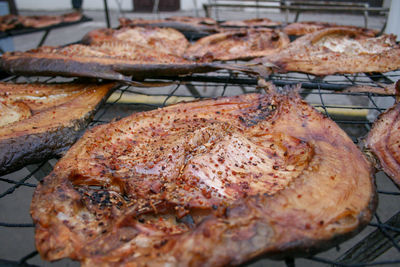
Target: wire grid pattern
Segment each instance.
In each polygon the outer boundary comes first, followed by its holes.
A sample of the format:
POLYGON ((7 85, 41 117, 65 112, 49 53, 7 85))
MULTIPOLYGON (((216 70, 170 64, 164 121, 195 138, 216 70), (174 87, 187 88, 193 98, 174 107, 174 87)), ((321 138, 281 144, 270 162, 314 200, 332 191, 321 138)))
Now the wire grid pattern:
MULTIPOLYGON (((338 123, 348 134, 356 144, 362 147, 363 140, 377 116, 393 104, 395 99, 394 95, 380 95, 372 93, 345 93, 340 90, 353 85, 366 85, 381 87, 388 83, 397 81, 400 76, 400 71, 384 74, 335 75, 324 77, 318 77, 299 73, 275 74, 263 78, 279 86, 293 85, 301 83, 300 95, 309 103, 338 123)), ((89 127, 109 122, 129 115, 134 112, 150 110, 179 102, 205 98, 235 95, 254 92, 265 93, 262 89, 257 86, 257 79, 243 74, 230 71, 219 71, 212 73, 195 75, 173 79, 148 80, 147 86, 141 86, 123 85, 114 92, 98 112, 89 127)), ((276 266, 280 264, 284 266, 308 265, 315 266, 379 266, 386 265, 390 266, 400 264, 400 193, 399 188, 395 186, 385 174, 380 171, 377 175, 377 187, 379 195, 379 203, 377 211, 372 221, 360 234, 339 246, 328 251, 306 258, 287 259, 279 263, 266 260, 261 260, 248 266, 276 266)), ((17 202, 20 194, 31 195, 39 180, 48 174, 58 159, 51 159, 40 164, 30 165, 16 172, 0 177, 0 208, 6 207, 11 202, 17 202)), ((12 236, 22 231, 29 233, 23 240, 15 240, 11 237, 12 242, 33 242, 34 225, 29 217, 29 205, 18 218, 9 217, 6 212, 0 214, 0 233, 12 236)), ((39 257, 37 251, 33 249, 16 259, 13 255, 6 259, 0 259, 0 263, 14 264, 16 266, 31 266, 28 261, 38 262, 39 257)), ((19 82, 50 82, 68 81, 72 79, 56 77, 9 77, 6 81, 19 82)))

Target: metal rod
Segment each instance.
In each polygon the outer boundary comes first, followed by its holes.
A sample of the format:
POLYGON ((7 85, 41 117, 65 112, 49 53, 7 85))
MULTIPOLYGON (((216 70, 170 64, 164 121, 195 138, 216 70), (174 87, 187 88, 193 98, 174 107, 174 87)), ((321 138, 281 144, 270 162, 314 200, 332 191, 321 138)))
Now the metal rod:
POLYGON ((26 168, 31 172, 35 172, 34 174, 34 178, 38 181, 40 181, 50 173, 53 169, 53 168, 49 162, 47 160, 46 162, 39 164, 35 164, 27 165, 26 168))
POLYGON ((23 227, 21 228, 28 227, 34 227, 34 224, 32 223, 23 223, 25 224, 17 223, 10 223, 0 222, 0 226, 7 227, 15 227, 19 228, 23 227))
POLYGON ((23 264, 28 260, 36 256, 37 254, 38 256, 38 251, 36 250, 32 252, 25 256, 19 260, 18 264, 23 264))
POLYGON ((44 43, 47 38, 49 33, 50 33, 51 29, 52 28, 50 28, 46 30, 40 41, 37 46, 37 48, 41 47, 44 43))
POLYGON ((393 83, 393 82, 390 78, 385 75, 381 73, 374 72, 372 73, 365 73, 365 75, 373 81, 376 82, 384 83, 389 84, 393 83))
POLYGON ((289 267, 295 267, 295 262, 294 258, 286 258, 285 261, 286 266, 289 267))
POLYGON ((45 162, 44 162, 39 165, 35 169, 31 171, 31 173, 22 179, 17 182, 19 183, 15 185, 7 189, 7 190, 0 194, 0 198, 1 198, 9 194, 11 194, 17 189, 21 186, 22 186, 22 182, 23 183, 32 177, 39 169, 47 163, 45 162))
MULTIPOLYGON (((320 82, 308 82, 296 81, 276 80, 272 79, 268 81, 270 81, 274 84, 278 86, 293 85, 301 83, 302 84, 302 88, 307 89, 317 89, 337 91, 340 91, 350 86, 347 84, 332 84, 324 82, 318 83, 320 82)), ((220 76, 202 76, 198 75, 200 76, 182 77, 178 80, 185 81, 197 81, 204 82, 227 83, 238 84, 253 85, 257 85, 258 82, 256 78, 230 78, 228 81, 226 77, 220 76)))
POLYGON ((23 183, 15 181, 9 179, 3 178, 0 177, 0 181, 1 181, 12 184, 25 186, 30 187, 36 187, 36 185, 34 184, 27 183, 23 183))
POLYGON ((109 12, 107 0, 102 1, 104 2, 105 16, 106 18, 107 28, 111 28, 110 20, 109 16, 109 12))
MULTIPOLYGON (((371 233, 357 244, 347 251, 340 257, 335 260, 340 263, 359 262, 365 262, 363 263, 371 262, 393 246, 391 240, 387 239, 378 227, 374 232, 371 233)), ((384 224, 389 226, 398 227, 400 226, 400 212, 398 212, 393 216, 386 222, 384 224)), ((400 233, 396 232, 390 232, 391 236, 397 243, 400 239, 400 233)))

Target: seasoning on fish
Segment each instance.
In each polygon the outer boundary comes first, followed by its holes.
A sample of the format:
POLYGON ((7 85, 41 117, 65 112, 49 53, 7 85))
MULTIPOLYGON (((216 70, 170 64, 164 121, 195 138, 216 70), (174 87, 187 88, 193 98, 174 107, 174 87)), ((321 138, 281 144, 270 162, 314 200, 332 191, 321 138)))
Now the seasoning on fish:
POLYGON ((146 112, 136 113, 119 121, 95 127, 87 132, 57 164, 52 172, 36 189, 31 207, 31 214, 36 226, 36 247, 45 260, 56 260, 67 257, 80 261, 83 266, 156 266, 160 265, 181 266, 213 266, 238 265, 263 255, 283 258, 292 255, 306 254, 328 248, 360 231, 370 220, 375 208, 376 197, 370 164, 351 140, 336 124, 303 101, 295 91, 288 89, 282 93, 275 91, 268 94, 248 94, 178 104, 146 112))

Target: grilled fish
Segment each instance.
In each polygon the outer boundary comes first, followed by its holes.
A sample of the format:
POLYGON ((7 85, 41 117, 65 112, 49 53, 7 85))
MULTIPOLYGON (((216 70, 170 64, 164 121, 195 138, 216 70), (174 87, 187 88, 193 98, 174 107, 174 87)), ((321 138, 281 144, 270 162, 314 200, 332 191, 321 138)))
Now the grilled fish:
POLYGON ((387 84, 378 84, 379 87, 375 86, 363 85, 356 85, 349 87, 344 90, 339 92, 359 93, 363 93, 364 92, 376 94, 387 95, 396 95, 398 90, 399 92, 400 90, 395 87, 399 87, 400 83, 398 81, 397 83, 387 84))
POLYGON ((125 27, 118 29, 113 29, 105 28, 93 30, 85 35, 82 40, 82 43, 89 44, 98 43, 104 41, 120 40, 129 43, 129 45, 138 45, 156 50, 154 53, 161 52, 167 54, 171 54, 179 56, 182 56, 189 44, 189 43, 183 34, 176 30, 171 28, 143 27, 125 27))
POLYGON ((400 68, 400 47, 396 42, 394 35, 384 35, 374 38, 367 37, 356 30, 338 27, 336 28, 329 28, 305 35, 295 40, 286 47, 277 53, 272 54, 260 59, 255 59, 253 63, 262 62, 269 62, 279 67, 275 70, 278 72, 297 71, 321 76, 325 75, 351 73, 374 72, 386 72, 398 69, 400 68))
POLYGON ((219 28, 216 21, 214 19, 205 17, 176 16, 175 16, 163 19, 149 20, 138 18, 139 19, 119 18, 120 26, 124 27, 129 26, 147 26, 167 28, 172 28, 182 32, 191 33, 202 33, 207 34, 219 32, 219 28))
POLYGON ((303 22, 299 22, 291 23, 284 27, 283 30, 286 34, 291 35, 298 36, 307 34, 327 28, 338 27, 350 29, 358 31, 362 34, 371 37, 375 37, 378 33, 378 31, 372 29, 362 28, 354 26, 350 26, 338 25, 334 23, 321 22, 309 21, 301 21, 303 22))
POLYGON ((400 121, 399 117, 400 111, 400 104, 398 103, 380 115, 378 119, 374 123, 371 131, 370 131, 366 140, 366 147, 370 149, 375 155, 377 157, 384 172, 400 187, 400 149, 399 145, 400 135, 400 121))
POLYGON ((209 63, 198 63, 187 60, 181 57, 165 53, 139 45, 132 46, 128 43, 116 40, 114 41, 106 41, 88 46, 80 44, 74 44, 63 47, 42 47, 25 52, 8 52, 2 55, 1 66, 3 70, 13 74, 32 75, 44 75, 52 76, 57 75, 71 77, 91 77, 122 81, 131 81, 131 76, 137 79, 142 79, 145 77, 152 77, 175 76, 197 72, 206 72, 222 68, 221 66, 209 63))
POLYGON ((281 22, 275 21, 273 21, 267 18, 254 18, 256 19, 240 20, 231 20, 225 21, 219 24, 220 26, 225 27, 266 27, 277 26, 281 25, 281 22))
POLYGON ((0 31, 15 30, 26 28, 43 28, 52 26, 57 25, 63 22, 72 22, 81 20, 83 16, 81 12, 74 12, 60 15, 48 15, 26 16, 9 14, 4 16, 0 16, 0 31))
POLYGON ((66 257, 78 260, 85 266, 210 266, 237 265, 263 255, 281 257, 290 255, 305 254, 330 247, 364 227, 370 220, 375 208, 375 189, 373 184, 370 164, 346 134, 333 122, 302 101, 297 93, 291 90, 285 93, 273 92, 267 95, 251 94, 178 104, 152 111, 137 113, 116 122, 96 127, 86 133, 57 164, 53 170, 35 190, 30 212, 36 225, 36 247, 44 259, 55 260, 66 257))
POLYGON ((247 59, 251 59, 257 57, 262 57, 271 54, 288 45, 290 41, 287 35, 280 31, 271 29, 264 29, 258 28, 256 29, 249 29, 230 31, 227 32, 214 34, 200 39, 189 47, 185 53, 185 57, 191 59, 197 59, 205 61, 210 60, 224 60, 247 59))
POLYGON ((101 85, 83 84, 18 84, 0 83, 0 175, 17 170, 25 165, 41 161, 52 156, 56 155, 73 144, 81 130, 86 127, 95 111, 108 94, 115 84, 111 83, 101 85))

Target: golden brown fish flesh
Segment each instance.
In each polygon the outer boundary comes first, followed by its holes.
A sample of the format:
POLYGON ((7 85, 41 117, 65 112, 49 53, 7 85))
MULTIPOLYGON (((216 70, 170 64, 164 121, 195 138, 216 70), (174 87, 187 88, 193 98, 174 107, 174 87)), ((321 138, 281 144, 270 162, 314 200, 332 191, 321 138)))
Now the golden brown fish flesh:
POLYGON ((325 75, 351 73, 374 72, 385 72, 400 69, 400 47, 396 42, 394 35, 384 35, 375 38, 367 37, 356 30, 347 29, 338 27, 326 29, 302 36, 291 43, 285 48, 278 52, 267 56, 261 59, 255 59, 256 62, 268 62, 277 66, 276 71, 281 72, 294 71, 318 75, 325 75))
POLYGON ((115 29, 105 28, 93 30, 84 36, 82 42, 88 44, 98 43, 104 41, 120 40, 128 43, 131 45, 139 45, 151 49, 155 49, 154 53, 161 52, 167 54, 171 54, 179 56, 182 56, 189 44, 189 43, 183 34, 176 30, 171 28, 145 27, 123 27, 125 28, 115 29))
POLYGON ((308 34, 317 31, 328 28, 337 27, 345 28, 355 30, 360 32, 360 34, 361 34, 372 37, 376 36, 378 33, 378 31, 372 29, 362 28, 354 26, 348 26, 338 25, 334 23, 321 22, 311 21, 301 21, 303 22, 299 22, 291 23, 284 27, 283 30, 286 34, 296 36, 308 34))
POLYGON ((219 24, 220 26, 227 27, 268 27, 281 25, 281 22, 275 21, 270 20, 272 19, 264 18, 254 18, 256 19, 240 20, 231 20, 225 21, 219 24))
POLYGON ((52 172, 36 189, 30 211, 36 226, 36 247, 45 260, 55 260, 66 257, 78 260, 85 266, 210 266, 237 265, 263 255, 281 257, 289 255, 307 254, 330 247, 357 232, 368 223, 375 209, 375 193, 370 164, 346 134, 333 122, 302 101, 297 93, 291 91, 286 93, 250 94, 177 104, 165 108, 134 114, 119 121, 96 127, 86 133, 57 164, 52 172))
POLYGON ((366 141, 366 145, 377 157, 384 172, 389 175, 396 184, 400 187, 400 104, 398 103, 380 115, 378 119, 374 122, 373 127, 368 136, 366 141))

